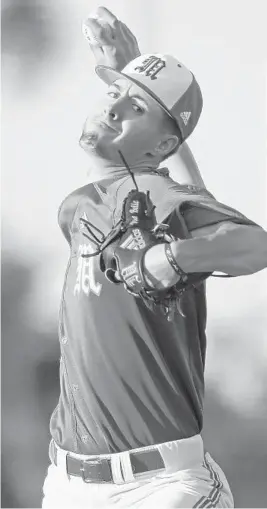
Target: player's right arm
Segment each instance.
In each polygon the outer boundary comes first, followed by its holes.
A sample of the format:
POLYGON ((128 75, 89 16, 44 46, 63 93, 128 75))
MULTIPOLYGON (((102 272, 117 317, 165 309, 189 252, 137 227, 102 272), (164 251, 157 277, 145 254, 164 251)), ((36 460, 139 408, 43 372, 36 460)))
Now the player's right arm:
POLYGON ((172 179, 182 184, 192 185, 197 187, 206 189, 206 187, 200 172, 199 168, 193 155, 191 150, 185 141, 179 148, 177 152, 167 160, 168 168, 170 172, 172 179))

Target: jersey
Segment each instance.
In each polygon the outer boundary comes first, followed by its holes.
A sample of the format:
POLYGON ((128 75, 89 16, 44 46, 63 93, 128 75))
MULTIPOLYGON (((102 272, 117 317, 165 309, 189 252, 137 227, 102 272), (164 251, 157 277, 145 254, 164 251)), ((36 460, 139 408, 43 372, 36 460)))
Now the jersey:
MULTIPOLYGON (((90 184, 75 191, 64 200, 59 210, 59 224, 70 246, 70 256, 66 272, 60 311, 59 334, 61 348, 60 369, 60 395, 58 404, 51 417, 50 426, 52 437, 61 448, 81 454, 100 454, 111 453, 189 437, 201 432, 203 421, 204 372, 206 347, 206 305, 205 282, 185 293, 182 301, 183 317, 178 311, 173 321, 169 323, 163 314, 150 311, 142 301, 126 292, 123 286, 110 283, 100 270, 98 256, 83 259, 82 255, 92 253, 96 247, 83 235, 85 231, 81 218, 87 219, 106 234, 120 216, 123 200, 133 185, 131 179, 127 177, 120 179, 106 188, 100 185, 90 184)), ((172 236, 190 239, 190 230, 227 219, 245 223, 249 221, 238 212, 218 202, 206 191, 179 185, 167 177, 147 174, 135 176, 140 190, 150 190, 151 199, 156 206, 156 215, 158 222, 168 222, 172 236)))

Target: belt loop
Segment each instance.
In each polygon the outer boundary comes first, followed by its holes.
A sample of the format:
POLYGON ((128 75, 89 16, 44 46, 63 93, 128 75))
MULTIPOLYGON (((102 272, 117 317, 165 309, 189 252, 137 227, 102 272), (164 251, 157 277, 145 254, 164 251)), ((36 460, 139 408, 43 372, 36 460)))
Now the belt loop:
POLYGON ((123 477, 122 475, 120 458, 119 453, 116 453, 111 455, 111 469, 113 480, 115 484, 122 484, 125 482, 123 477))
POLYGON ((136 481, 135 476, 134 476, 131 462, 130 455, 129 451, 124 451, 126 452, 119 453, 119 455, 121 463, 122 470, 125 482, 131 482, 136 481))
POLYGON ((68 474, 67 467, 67 461, 68 451, 66 451, 62 449, 58 449, 54 441, 56 457, 56 464, 59 469, 62 469, 60 470, 65 472, 64 473, 67 477, 69 481, 70 479, 70 475, 68 474))

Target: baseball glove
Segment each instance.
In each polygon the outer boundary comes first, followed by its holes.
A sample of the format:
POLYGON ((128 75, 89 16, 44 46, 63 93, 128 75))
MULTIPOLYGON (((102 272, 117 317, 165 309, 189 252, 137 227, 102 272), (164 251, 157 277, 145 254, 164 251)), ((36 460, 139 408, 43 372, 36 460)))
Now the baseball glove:
POLYGON ((126 290, 135 297, 141 298, 148 308, 154 311, 160 308, 170 322, 173 317, 176 309, 184 316, 181 306, 181 298, 186 290, 207 278, 211 274, 185 274, 177 265, 177 271, 180 276, 179 282, 171 288, 158 290, 148 283, 148 279, 144 275, 144 256, 147 250, 159 243, 169 243, 175 238, 168 234, 168 225, 157 224, 155 213, 155 207, 150 199, 149 192, 145 193, 136 189, 129 192, 123 203, 121 217, 118 223, 114 226, 106 237, 88 221, 82 218, 81 219, 88 232, 83 234, 97 246, 95 253, 83 256, 87 257, 100 255, 100 268, 109 281, 115 284, 123 284, 126 290))

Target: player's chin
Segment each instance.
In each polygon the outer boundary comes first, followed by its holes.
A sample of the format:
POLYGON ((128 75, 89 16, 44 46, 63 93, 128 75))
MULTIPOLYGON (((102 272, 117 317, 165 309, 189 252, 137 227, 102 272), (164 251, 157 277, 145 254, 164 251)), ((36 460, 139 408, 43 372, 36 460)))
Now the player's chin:
POLYGON ((84 135, 80 138, 79 143, 80 147, 85 151, 87 155, 91 156, 93 155, 106 159, 111 159, 107 156, 109 156, 108 144, 101 139, 98 135, 94 135, 90 134, 92 135, 84 135))
POLYGON ((98 138, 97 133, 95 133, 91 132, 93 133, 82 134, 81 138, 80 136, 79 144, 82 149, 86 152, 96 148, 98 142, 98 138))

